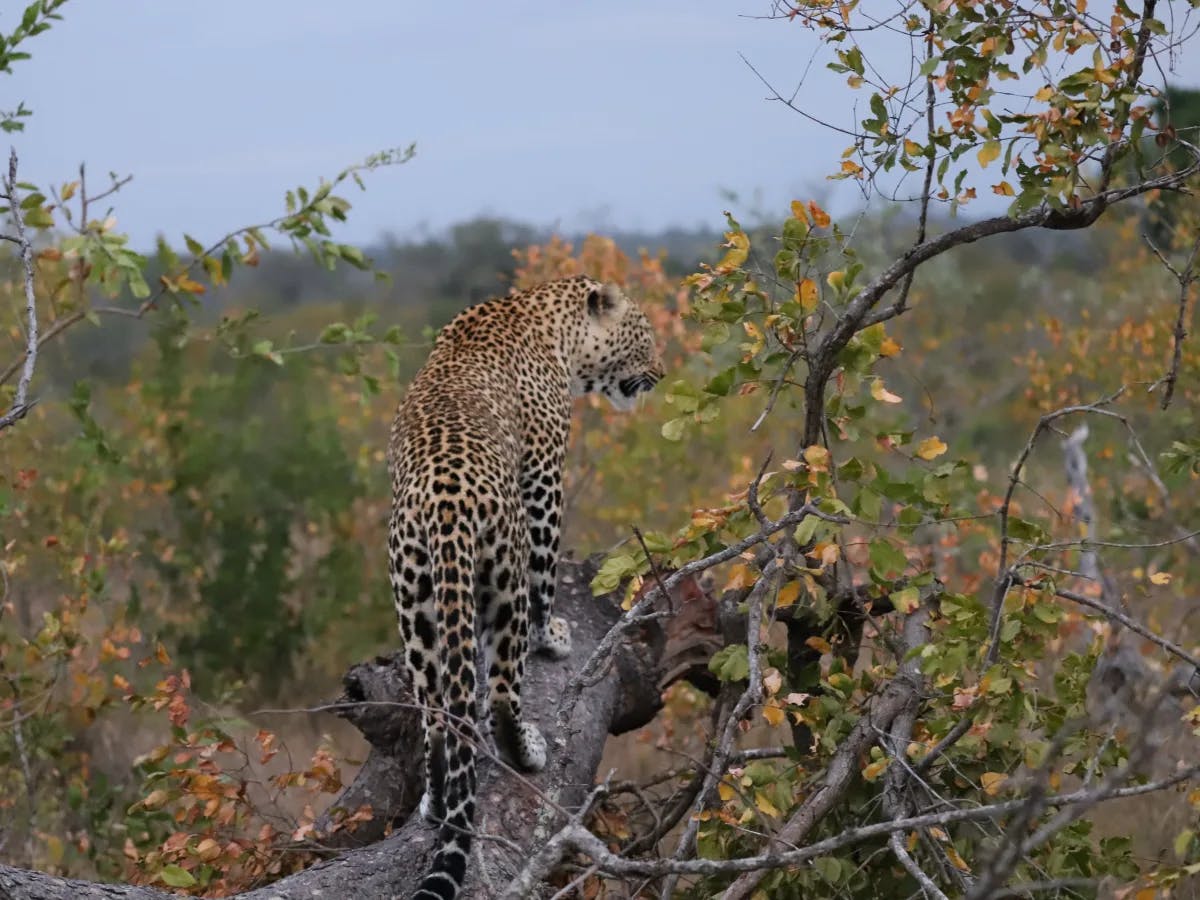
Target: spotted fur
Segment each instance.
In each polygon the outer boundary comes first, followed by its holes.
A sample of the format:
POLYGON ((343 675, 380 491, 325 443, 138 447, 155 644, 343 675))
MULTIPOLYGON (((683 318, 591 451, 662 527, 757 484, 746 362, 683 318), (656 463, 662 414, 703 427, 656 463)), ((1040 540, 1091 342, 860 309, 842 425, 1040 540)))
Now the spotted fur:
POLYGON ((443 331, 397 412, 388 447, 393 496, 389 535, 390 574, 407 664, 424 720, 426 791, 421 812, 441 825, 434 861, 415 898, 447 900, 456 896, 464 881, 475 802, 476 656, 478 644, 487 678, 488 728, 502 757, 526 771, 539 771, 546 763, 546 743, 538 729, 521 715, 520 694, 528 646, 559 658, 571 652, 570 626, 552 613, 563 497, 562 468, 569 433, 572 396, 600 392, 620 409, 632 409, 640 392, 650 390, 663 374, 651 327, 641 310, 616 287, 579 277, 545 283, 528 291, 485 302, 463 311, 443 331))

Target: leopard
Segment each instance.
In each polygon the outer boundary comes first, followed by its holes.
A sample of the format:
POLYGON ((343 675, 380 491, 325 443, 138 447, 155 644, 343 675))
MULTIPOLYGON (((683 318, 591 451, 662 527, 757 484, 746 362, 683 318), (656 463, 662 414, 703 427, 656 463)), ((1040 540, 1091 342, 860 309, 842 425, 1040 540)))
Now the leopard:
POLYGON ((620 411, 631 411, 665 374, 653 327, 643 310, 617 285, 575 275, 481 302, 460 312, 439 333, 427 359, 400 402, 389 437, 387 454, 392 494, 388 533, 388 564, 402 646, 401 653, 422 718, 425 786, 419 812, 438 828, 432 860, 414 900, 454 900, 466 878, 477 789, 476 754, 484 735, 504 762, 526 772, 540 771, 547 763, 547 740, 521 707, 521 686, 532 650, 558 660, 572 654, 570 624, 553 611, 564 501, 564 475, 574 398, 598 393, 620 411), (486 678, 484 717, 477 713, 477 664, 486 678))

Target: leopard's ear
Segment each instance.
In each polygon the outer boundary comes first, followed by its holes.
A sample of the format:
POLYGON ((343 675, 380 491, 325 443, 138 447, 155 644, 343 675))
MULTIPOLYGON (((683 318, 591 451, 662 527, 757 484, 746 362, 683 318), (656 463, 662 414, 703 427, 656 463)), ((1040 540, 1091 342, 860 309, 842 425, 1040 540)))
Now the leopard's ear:
POLYGON ((619 287, 611 282, 590 290, 587 299, 587 306, 589 315, 600 323, 607 324, 618 319, 624 314, 628 301, 619 287))

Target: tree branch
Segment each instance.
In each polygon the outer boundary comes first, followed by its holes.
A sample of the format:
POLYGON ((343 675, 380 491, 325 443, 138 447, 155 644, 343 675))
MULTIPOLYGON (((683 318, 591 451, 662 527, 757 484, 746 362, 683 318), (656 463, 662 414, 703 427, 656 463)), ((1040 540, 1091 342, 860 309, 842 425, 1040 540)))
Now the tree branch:
POLYGON ((18 382, 12 405, 0 419, 0 430, 10 427, 25 416, 34 405, 28 401, 28 393, 35 369, 39 341, 34 278, 32 246, 26 231, 17 187, 18 158, 14 148, 10 152, 8 171, 3 181, 4 197, 8 202, 16 237, 7 238, 18 245, 24 277, 24 292, 26 303, 26 348, 18 382))

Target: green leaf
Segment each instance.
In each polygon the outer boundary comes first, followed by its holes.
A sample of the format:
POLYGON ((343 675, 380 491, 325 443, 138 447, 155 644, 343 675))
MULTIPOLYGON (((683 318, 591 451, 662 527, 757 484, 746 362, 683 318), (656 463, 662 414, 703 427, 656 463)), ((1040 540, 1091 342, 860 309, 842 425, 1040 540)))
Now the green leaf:
POLYGON ((35 228, 48 228, 53 227, 54 223, 53 216, 44 207, 37 207, 26 212, 24 219, 26 225, 35 228))
POLYGON ((816 531, 822 520, 818 516, 806 515, 796 527, 794 534, 796 542, 802 547, 806 547, 813 542, 816 531))
POLYGON ((907 567, 907 560, 904 553, 887 541, 882 539, 872 540, 869 546, 869 556, 872 572, 884 580, 901 575, 907 567))
POLYGON ((1037 602, 1033 608, 1034 616, 1041 621, 1048 624, 1056 624, 1062 617, 1063 611, 1058 605, 1051 603, 1037 602))
POLYGON ((625 578, 637 573, 639 566, 638 561, 628 554, 617 554, 606 559, 591 582, 591 588, 594 594, 608 593, 617 589, 625 578))
POLYGON ((840 861, 836 858, 832 857, 818 857, 812 861, 812 866, 820 875, 825 881, 832 885, 839 884, 842 866, 840 861))
POLYGON ((718 396, 727 396, 731 389, 734 381, 736 371, 734 367, 730 367, 717 374, 709 381, 704 390, 708 393, 718 396))
POLYGON ((733 682, 745 680, 749 674, 749 664, 748 647, 744 644, 734 644, 724 648, 714 655, 709 663, 708 669, 722 681, 733 682))
POLYGON ((335 344, 344 343, 350 335, 350 329, 345 323, 337 322, 325 327, 318 339, 320 343, 331 344, 335 344))
POLYGON ((661 426, 661 434, 666 440, 673 441, 679 441, 683 436, 687 422, 686 418, 681 417, 669 420, 661 426))
POLYGON ((1173 844, 1175 855, 1181 859, 1186 859, 1188 850, 1196 833, 1190 829, 1186 829, 1177 835, 1173 844))
POLYGON ((166 866, 160 871, 159 876, 162 881, 169 886, 173 887, 184 888, 195 886, 197 882, 195 878, 186 870, 175 864, 171 864, 166 866))
POLYGON ((687 382, 679 380, 672 384, 665 398, 667 403, 676 407, 680 412, 685 413, 695 412, 700 404, 700 393, 698 389, 687 382))

